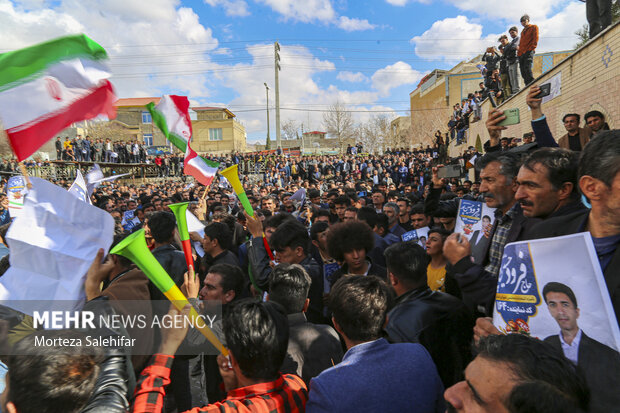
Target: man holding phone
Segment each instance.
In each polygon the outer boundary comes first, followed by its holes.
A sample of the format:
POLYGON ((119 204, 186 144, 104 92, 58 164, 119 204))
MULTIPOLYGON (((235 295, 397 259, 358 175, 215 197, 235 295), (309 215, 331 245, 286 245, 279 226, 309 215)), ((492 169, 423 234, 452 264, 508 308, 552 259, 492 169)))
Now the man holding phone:
POLYGON ((590 139, 591 131, 589 128, 579 128, 580 115, 576 114, 566 114, 563 119, 564 125, 567 131, 557 142, 553 137, 548 125, 546 118, 542 111, 542 97, 548 95, 550 86, 544 84, 539 86, 537 85, 532 86, 526 98, 526 104, 531 108, 532 124, 532 129, 536 137, 539 147, 559 147, 576 151, 580 151, 590 139))

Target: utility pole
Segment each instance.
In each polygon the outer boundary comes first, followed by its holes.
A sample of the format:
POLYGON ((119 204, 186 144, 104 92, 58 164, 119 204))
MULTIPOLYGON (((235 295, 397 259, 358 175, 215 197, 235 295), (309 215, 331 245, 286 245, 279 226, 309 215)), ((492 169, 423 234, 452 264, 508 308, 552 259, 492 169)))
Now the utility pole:
POLYGON ((280 62, 280 54, 279 56, 280 46, 277 40, 274 44, 275 73, 275 88, 276 110, 276 143, 277 149, 281 149, 281 142, 280 119, 280 115, 279 92, 279 72, 281 69, 279 62, 280 62))
POLYGON ((269 127, 270 129, 269 120, 269 111, 268 94, 269 88, 266 82, 265 81, 264 85, 266 89, 266 106, 267 126, 267 135, 265 149, 268 150, 270 149, 270 138, 269 127))

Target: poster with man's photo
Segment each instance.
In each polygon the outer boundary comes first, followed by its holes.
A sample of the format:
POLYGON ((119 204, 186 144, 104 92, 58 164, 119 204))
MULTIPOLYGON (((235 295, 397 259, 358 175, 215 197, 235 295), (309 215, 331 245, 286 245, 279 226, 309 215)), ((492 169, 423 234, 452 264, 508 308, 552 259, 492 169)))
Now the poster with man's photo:
POLYGON ((428 236, 429 228, 425 227, 414 230, 409 231, 405 233, 401 236, 402 241, 406 242, 411 241, 417 242, 418 244, 424 248, 426 248, 426 241, 428 236))
POLYGON ((483 202, 461 199, 459 203, 459 207, 454 232, 461 233, 467 238, 470 243, 472 251, 472 255, 475 263, 481 264, 490 241, 490 237, 495 218, 495 208, 490 208, 483 202))
POLYGON ((573 353, 581 355, 586 351, 592 351, 602 357, 609 357, 608 364, 619 369, 620 331, 590 233, 581 233, 560 237, 511 243, 505 246, 499 274, 493 321, 496 327, 506 333, 518 332, 528 334, 551 343, 560 348, 574 344, 580 348, 573 353))

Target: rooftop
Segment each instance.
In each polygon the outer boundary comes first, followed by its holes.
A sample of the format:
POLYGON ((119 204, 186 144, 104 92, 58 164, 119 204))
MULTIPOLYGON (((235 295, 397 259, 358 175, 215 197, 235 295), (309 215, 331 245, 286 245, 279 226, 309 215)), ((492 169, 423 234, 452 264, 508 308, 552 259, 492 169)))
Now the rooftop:
POLYGON ((127 98, 119 99, 114 103, 115 107, 126 107, 145 106, 151 102, 158 104, 161 98, 157 97, 143 97, 141 98, 127 98))

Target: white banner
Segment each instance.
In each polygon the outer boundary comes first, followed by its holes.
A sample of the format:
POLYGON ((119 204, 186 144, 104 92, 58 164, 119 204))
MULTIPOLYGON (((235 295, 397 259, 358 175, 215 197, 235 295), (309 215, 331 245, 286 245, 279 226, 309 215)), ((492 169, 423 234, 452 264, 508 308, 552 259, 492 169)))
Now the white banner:
POLYGON ((13 223, 7 234, 7 239, 10 246, 10 267, 0 279, 0 303, 9 300, 31 300, 21 308, 14 308, 29 314, 38 309, 50 309, 54 300, 67 300, 84 301, 85 295, 83 283, 86 274, 99 248, 108 250, 112 242, 114 231, 114 219, 105 211, 85 203, 62 188, 40 178, 31 177, 32 188, 29 192, 24 204, 23 215, 13 223), (37 301, 37 306, 33 305, 37 301))

